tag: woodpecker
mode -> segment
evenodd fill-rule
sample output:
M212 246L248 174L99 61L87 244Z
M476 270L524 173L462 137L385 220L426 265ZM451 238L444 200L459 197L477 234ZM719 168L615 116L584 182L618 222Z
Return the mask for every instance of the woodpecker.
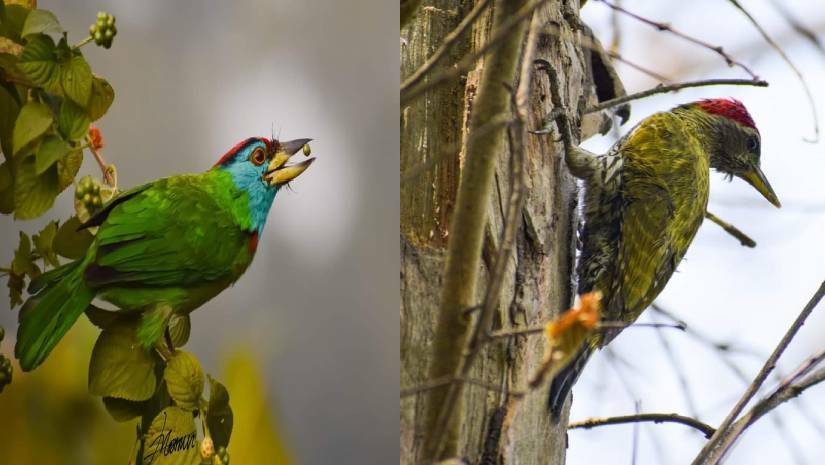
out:
M782 206L760 167L760 134L745 106L735 99L707 99L681 105L669 111L656 113L640 122L603 156L575 147L566 152L565 159L571 174L584 181L583 227L580 232L581 250L577 266L578 294L602 291L603 320L632 324L653 301L665 286L687 250L704 218L708 201L710 168L725 174L728 179L735 177L745 180L776 207ZM613 327L593 333L569 364L556 375L551 384L549 406L553 419L558 422L566 399L593 350L606 346L622 329Z

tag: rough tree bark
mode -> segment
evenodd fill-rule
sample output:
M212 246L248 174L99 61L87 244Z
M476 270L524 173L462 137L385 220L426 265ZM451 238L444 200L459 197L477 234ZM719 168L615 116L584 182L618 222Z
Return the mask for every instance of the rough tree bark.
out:
M427 382L439 309L449 229L466 150L469 121L484 59L470 73L428 92L401 109L401 387L410 388ZM509 263L492 328L505 329L538 324L552 319L572 304L577 188L564 164L557 131L552 135L529 135L525 149L526 195L514 253ZM467 384L463 390L457 421L461 424L456 454L473 464L564 464L566 444L566 417L559 426L551 423L546 404L547 386L527 396L504 423L507 396L498 391ZM599 114L577 118L586 107L623 92L611 73L606 79L604 62L581 43L593 44L588 31L578 20L578 1L553 0L535 12L544 26L537 45L536 58L550 63L559 74L562 95L569 117L585 138L606 127L606 116ZM472 366L470 377L499 387L501 391L524 389L544 357L544 338L532 336L486 343ZM409 24L401 32L401 80L416 70L470 10L474 2L454 0L424 0ZM510 190L509 168L510 154L506 137L501 137L496 152L496 165L491 197L487 201L487 220L479 281L476 287L477 303L481 302L500 234L504 210ZM427 393L421 392L401 398L401 464L425 464L424 446ZM438 73L485 44L491 35L492 5L431 74ZM548 74L534 66L528 128L540 128L544 116L552 109ZM416 170L422 163L441 157L429 170ZM420 174L413 179L404 178L412 169ZM514 88L517 82L502 82Z

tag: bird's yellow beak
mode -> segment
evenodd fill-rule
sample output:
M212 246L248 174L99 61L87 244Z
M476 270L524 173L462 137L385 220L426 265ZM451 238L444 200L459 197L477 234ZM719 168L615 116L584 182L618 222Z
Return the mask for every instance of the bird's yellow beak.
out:
M742 178L750 184L772 204L778 208L780 208L781 204L778 198L760 167L754 166L752 169L742 174Z
M296 153L302 149L305 154L309 157L309 150L303 149L311 139L299 139L281 143L280 147L270 162L264 175L264 179L271 187L283 185L291 181L302 173L314 162L315 158L309 158L302 162L291 165L286 165L287 161Z

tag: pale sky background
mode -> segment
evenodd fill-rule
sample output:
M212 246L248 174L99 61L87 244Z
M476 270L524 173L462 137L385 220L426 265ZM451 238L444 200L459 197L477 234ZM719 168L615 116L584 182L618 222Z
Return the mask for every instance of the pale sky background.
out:
M685 319L689 326L722 342L753 349L760 355L734 358L751 380L781 337L825 277L825 127L818 143L804 142L814 136L809 105L795 75L764 42L746 19L724 0L677 2L624 0L621 5L654 20L671 23L674 28L719 45L771 84L768 88L738 87L706 87L653 97L633 103L631 121L621 128L622 135L643 117L698 98L733 97L744 101L762 134L762 166L784 206L776 210L744 181L725 182L720 174L712 174L709 210L748 233L758 244L755 249L740 247L737 241L711 222L704 223L680 267L656 302ZM682 389L655 329L628 329L610 346L628 365L612 361L602 352L593 358L575 389L571 419L635 413L634 398L642 399L640 411L691 414ZM816 386L753 426L724 462L731 465L763 463L819 464L825 454L825 386ZM740 69L728 68L718 55L620 15L621 56L677 81L721 77L747 77ZM674 329L662 333L674 350L701 420L717 426L746 388L713 351ZM822 125L825 118L825 55L793 33L768 0L741 1L779 43L802 71L813 92ZM610 426L569 432L568 461L569 465L633 463L633 426ZM688 464L704 443L702 435L678 424L640 426L636 464ZM825 306L820 305L780 361L779 370L788 373L814 352L825 348ZM825 12L821 2L787 1L785 7L825 40ZM581 11L584 19L606 45L611 39L611 12L605 5L592 1ZM630 93L657 85L657 81L622 64L617 70ZM584 146L599 153L611 146L612 136L589 140ZM770 392L777 384L772 379L760 394ZM621 370L632 395L617 375ZM649 310L639 321L653 321ZM784 432L777 429L776 418L784 425Z
M308 137L317 162L275 200L255 259L247 273L232 287L192 314L193 330L187 349L197 354L207 373L220 374L224 358L235 349L251 348L260 359L273 411L298 464L393 463L398 457L397 412L398 372L398 72L397 40L385 40L397 36L398 4L376 0L341 2L330 0L249 0L226 2L194 0L77 0L70 2L39 0L39 7L53 10L75 43L85 36L99 9L116 15L118 34L110 51L90 45L82 49L95 72L107 78L117 92L113 107L100 123L106 145L104 156L118 168L120 186L125 189L163 176L207 170L226 151L245 137L279 135L285 140ZM19 229L35 233L46 221L13 222L4 215L0 220L0 263L10 262ZM2 304L0 318L8 333L0 351L11 353L17 317ZM59 197L54 215L66 219L72 210L70 192ZM81 172L99 174L90 158Z

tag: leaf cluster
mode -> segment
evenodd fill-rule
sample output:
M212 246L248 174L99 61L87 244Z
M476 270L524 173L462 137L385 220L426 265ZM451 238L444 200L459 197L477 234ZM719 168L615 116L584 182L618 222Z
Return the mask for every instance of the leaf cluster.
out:
M67 34L51 11L40 9L32 10L17 4L0 6L0 145L4 158L0 168L0 213L13 215L18 219L38 218L52 206L55 198L73 182L81 164L85 138L91 123L101 118L108 110L114 98L114 91L106 80L94 74L79 47L69 45Z

